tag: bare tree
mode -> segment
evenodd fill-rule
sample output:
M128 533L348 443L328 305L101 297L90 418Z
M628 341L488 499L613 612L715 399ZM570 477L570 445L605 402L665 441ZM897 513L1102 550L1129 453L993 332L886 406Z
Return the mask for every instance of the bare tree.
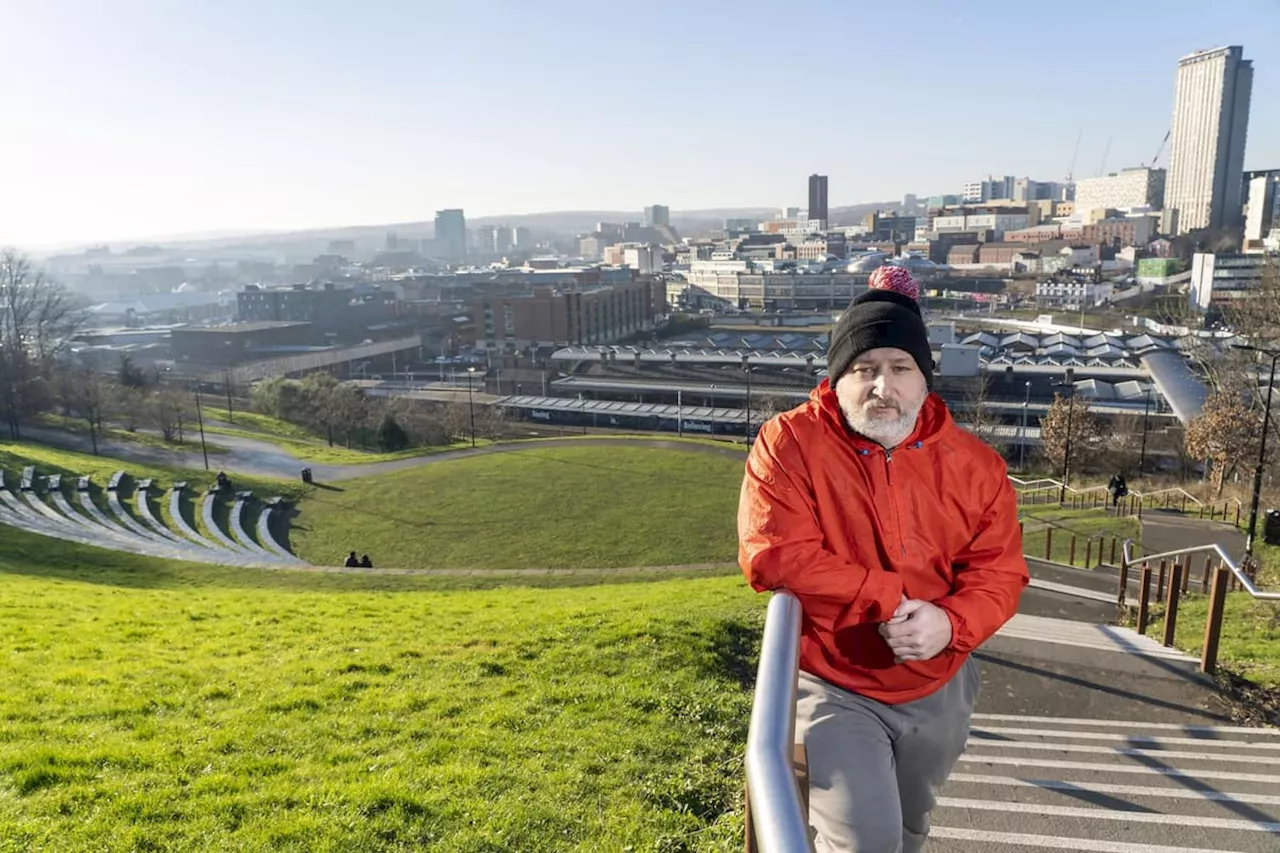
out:
M82 321L80 314L72 308L69 297L63 288L32 269L26 258L12 250L0 251L0 411L13 439L21 438L21 421L41 411L48 399L53 378L54 359L64 348Z
M165 442L173 442L179 439L179 431L184 420L186 412L192 403L191 395L184 390L171 386L163 386L155 389L146 400L145 409L147 418L151 426L160 431Z
M60 394L65 413L69 416L83 419L88 426L93 454L99 454L98 441L108 404L109 390L107 380L89 360L78 360L64 365L59 372Z

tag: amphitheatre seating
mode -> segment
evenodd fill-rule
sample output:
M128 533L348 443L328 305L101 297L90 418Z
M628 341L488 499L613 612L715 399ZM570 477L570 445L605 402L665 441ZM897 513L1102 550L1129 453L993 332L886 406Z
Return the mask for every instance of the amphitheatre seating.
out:
M202 520L205 528L219 546L234 553L241 554L249 553L247 549L240 545L218 526L215 517L216 502L220 491L215 487L208 490L203 497L201 503Z
M254 497L250 492L239 492L231 520L235 541L215 524L212 500L205 499L206 525L215 542L191 528L181 514L181 499L186 483L176 483L169 502L175 530L154 513L147 498L155 483L147 479L136 483L137 519L123 503L119 492L127 476L124 471L115 472L104 492L110 513L104 511L95 501L89 476L76 477L79 507L73 504L62 491L63 474L46 477L47 499L38 492L36 467L30 465L23 472L19 494L12 492L0 470L0 524L67 541L160 557L218 564L265 567L306 564L270 537L269 516L279 504L279 498L263 506L255 528L262 541L255 540L244 527L247 509Z
M188 544L175 533L169 530L154 513L150 503L149 494L153 484L152 479L144 479L136 484L134 492L134 498L138 513L147 528L151 531L169 540L183 544Z

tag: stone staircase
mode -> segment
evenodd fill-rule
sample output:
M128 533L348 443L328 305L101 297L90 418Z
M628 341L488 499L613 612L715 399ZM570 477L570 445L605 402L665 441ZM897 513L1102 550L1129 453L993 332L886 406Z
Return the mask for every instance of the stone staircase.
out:
M1197 659L1114 624L1116 576L1108 571L1090 572L1030 561L1034 585L1025 592L1019 614L977 653L983 685L973 720L968 747L939 797L927 851L964 853L1062 850L1107 853L1259 853L1280 851L1280 728L1236 726L1212 682L1199 673Z
M70 542L164 558L227 565L274 568L307 565L276 539L271 524L281 524L283 505L279 497L260 502L249 492L236 493L229 508L229 530L224 530L218 519L218 494L211 492L204 496L200 510L208 537L197 530L187 519L188 494L184 483L175 484L168 498L169 524L152 506L150 497L157 490L152 480L139 481L128 496L124 493L128 478L124 471L117 472L97 495L89 477L76 477L77 502L70 501L65 490L65 477L57 474L42 476L33 468L26 468L19 483L9 483L0 470L0 524Z

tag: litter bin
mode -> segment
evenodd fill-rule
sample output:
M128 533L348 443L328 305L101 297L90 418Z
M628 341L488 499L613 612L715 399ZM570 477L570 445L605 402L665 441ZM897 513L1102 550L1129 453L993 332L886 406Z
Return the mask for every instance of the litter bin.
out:
M1275 545L1280 544L1280 510L1273 509L1266 511L1264 522L1264 540L1267 545Z
M302 468L301 471L301 478L303 482L308 484L312 483L312 469L308 468Z

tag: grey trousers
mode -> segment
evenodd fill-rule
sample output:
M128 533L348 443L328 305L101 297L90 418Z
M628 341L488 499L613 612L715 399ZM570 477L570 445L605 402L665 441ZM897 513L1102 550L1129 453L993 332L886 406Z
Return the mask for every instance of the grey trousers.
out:
M943 688L925 698L898 705L884 704L837 687L803 671L799 675L796 736L807 748L810 784L810 825L816 853L918 853L923 847L929 831L929 815L936 802L936 792L945 781L965 747L971 715L979 687L977 665L970 659Z

